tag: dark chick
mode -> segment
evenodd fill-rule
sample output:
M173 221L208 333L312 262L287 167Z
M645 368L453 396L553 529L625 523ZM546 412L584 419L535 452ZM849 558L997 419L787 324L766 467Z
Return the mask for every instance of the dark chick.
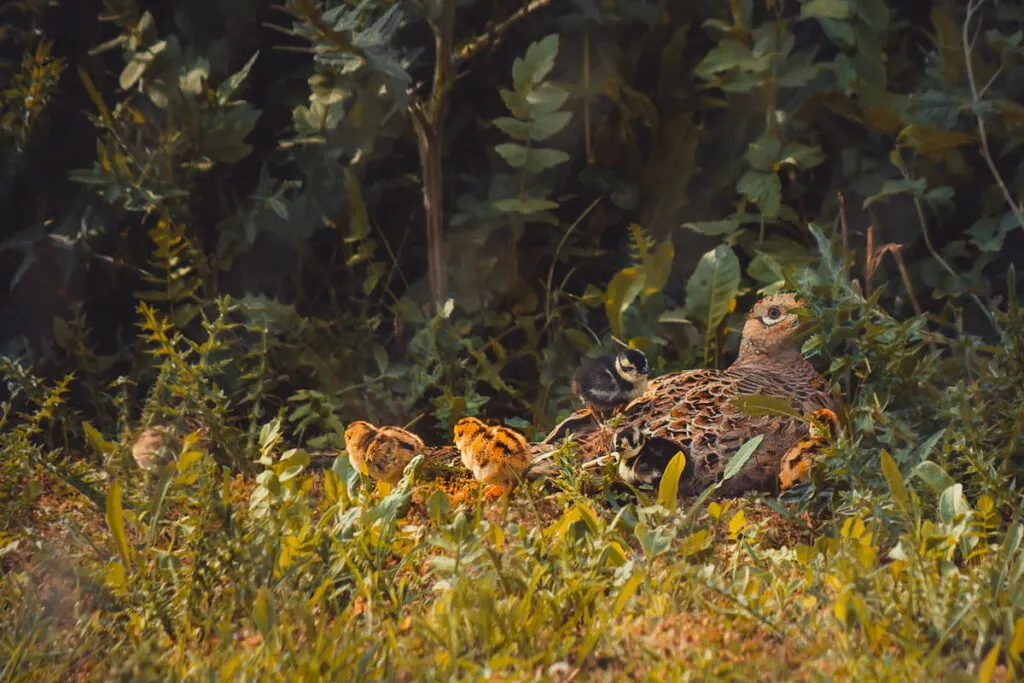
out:
M645 354L635 349L624 349L614 357L604 356L585 361L575 374L572 383L572 393L594 411L603 413L617 406L627 403L645 391L650 370Z

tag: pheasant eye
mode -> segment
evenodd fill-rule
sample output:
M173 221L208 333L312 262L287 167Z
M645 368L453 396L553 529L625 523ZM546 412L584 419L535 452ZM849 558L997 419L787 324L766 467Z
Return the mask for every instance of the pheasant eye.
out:
M780 307L776 306L772 306L762 315L761 319L764 324L770 326L779 322L783 318L784 313Z

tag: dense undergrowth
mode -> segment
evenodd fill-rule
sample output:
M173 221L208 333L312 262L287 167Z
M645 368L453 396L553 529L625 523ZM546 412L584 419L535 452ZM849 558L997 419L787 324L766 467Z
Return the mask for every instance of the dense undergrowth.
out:
M130 457L131 439L110 441L89 427L88 455L74 459L38 447L40 436L61 427L62 401L74 379L54 384L26 381L25 411L4 413L2 486L9 505L3 522L2 643L6 678L56 681L69 675L130 679L320 677L355 679L568 678L578 669L588 678L724 676L763 680L785 678L996 680L1020 675L1024 630L1024 539L1020 490L1024 317L1014 298L996 313L1002 341L990 346L959 332L955 310L931 319L894 320L850 285L825 251L822 268L800 272L791 284L809 298L809 312L822 322L804 348L825 357L849 400L851 431L813 471L813 480L786 494L787 500L678 501L666 487L650 498L615 493L610 477L586 488L572 475L517 490L509 502L481 502L472 480L424 481L419 457L394 491L375 490L340 454L326 471L311 471L309 453L282 444L281 417L262 424L247 457L257 476L232 475L218 464L195 430L184 435L171 461L149 476ZM223 350L218 320L208 324L208 338L192 348L147 309L143 309L146 342L161 372L150 393L166 405L215 392L224 365L209 360Z
M0 303L0 680L679 680L1010 680L1024 675L1024 321L1016 272L1024 182L1024 14L1015 2L903 4L864 0L685 3L651 0L334 2L221 0L169 10L167 4L108 0L100 17L82 18L84 3L18 3L0 40L2 174L0 256L13 304ZM453 422L478 414L538 437L568 411L571 370L615 335L646 351L656 372L725 364L735 351L737 322L760 291L797 290L814 325L803 347L845 401L844 429L804 482L781 497L677 500L668 476L657 493L623 493L610 471L591 481L566 464L558 478L522 486L500 503L484 502L471 479L432 478L417 460L396 488L377 488L350 467L342 433L352 419L408 425L432 444L448 442ZM135 456L157 428L165 436L146 471Z

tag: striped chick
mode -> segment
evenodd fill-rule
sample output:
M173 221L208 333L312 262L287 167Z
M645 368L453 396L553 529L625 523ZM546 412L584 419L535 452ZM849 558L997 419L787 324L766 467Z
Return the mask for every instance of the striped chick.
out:
M401 479L406 467L416 454L424 451L425 445L419 437L399 427L387 426L378 428L366 421L356 421L349 424L345 432L346 450L352 463L359 471L377 481L381 481L391 485L397 484Z
M460 419L454 426L454 443L460 454L462 462L472 473L476 479L486 484L485 495L498 496L508 491L525 470L531 461L532 453L528 443L524 436L513 430L502 426L488 426L480 420L472 417Z

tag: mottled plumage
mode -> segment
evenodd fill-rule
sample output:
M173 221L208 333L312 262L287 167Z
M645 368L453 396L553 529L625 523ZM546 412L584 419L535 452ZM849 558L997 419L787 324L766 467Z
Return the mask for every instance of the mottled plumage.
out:
M669 460L680 450L688 457L680 487L683 492L697 493L721 478L726 462L745 441L759 434L765 437L741 473L724 484L719 493L729 495L753 488L774 488L786 452L810 436L807 423L788 416L750 416L728 403L734 396L756 394L790 399L797 412L807 415L823 409L834 418L840 407L825 381L800 353L795 339L799 323L791 310L802 303L792 294L777 294L760 299L748 315L737 360L726 370L706 369L667 374L651 381L646 392L621 410L623 424L613 434L613 447L620 446L619 474L625 481L636 484L655 485Z
M418 436L398 427L387 426L378 428L364 421L351 422L345 432L346 450L353 465L361 472L378 481L394 484L401 480L405 468L414 457L425 450L424 444Z

